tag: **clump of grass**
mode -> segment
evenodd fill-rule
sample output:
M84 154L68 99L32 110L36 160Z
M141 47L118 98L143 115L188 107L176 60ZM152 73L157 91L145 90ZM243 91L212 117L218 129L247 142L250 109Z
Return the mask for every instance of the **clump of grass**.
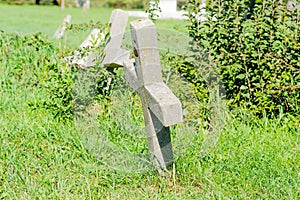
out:
M168 81L183 102L187 119L183 124L172 128L172 137L176 158L175 163L167 176L161 177L147 164L147 146L139 98L126 84L123 79L118 79L115 88L109 98L90 104L82 115L75 120L61 121L54 118L51 110L40 106L33 110L27 102L39 102L47 97L47 90L39 85L48 72L44 66L59 63L54 44L40 35L31 35L27 36L1 33L0 38L1 45L0 54L0 88L1 92L0 103L0 133L0 197L6 199L64 198L75 199L99 199L103 198L114 199L126 198L151 199L201 199L205 198L296 199L300 198L299 159L300 161L299 131L300 119L286 114L277 118L257 117L244 111L234 112L226 112L226 122L219 131L218 140L203 155L204 143L210 135L206 129L202 129L197 118L196 106L192 100L193 93L186 82L175 74L170 75ZM28 43L31 37L45 42L37 47L44 47L37 51L34 43ZM57 83L54 78L52 83Z

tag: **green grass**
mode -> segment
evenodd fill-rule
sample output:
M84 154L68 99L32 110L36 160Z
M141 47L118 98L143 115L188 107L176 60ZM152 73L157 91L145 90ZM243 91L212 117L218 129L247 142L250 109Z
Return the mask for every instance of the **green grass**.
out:
M118 81L110 101L99 102L91 107L89 113L79 121L61 121L54 119L51 110L38 107L34 109L28 103L39 102L47 97L48 90L39 84L50 73L45 66L60 63L59 58L60 51L55 48L56 42L50 41L42 45L38 53L35 48L39 44L31 45L12 36L8 39L3 33L0 39L1 43L0 54L0 143L0 199L171 199L300 199L300 144L299 117L284 115L272 119L255 117L245 111L233 112L226 111L224 127L216 134L209 134L200 128L195 110L197 106L191 97L193 92L184 81L170 73L171 69L165 66L165 78L176 94L183 102L186 119L183 124L172 128L172 137L176 159L175 164L165 176L161 176L144 160L147 159L147 148L139 97L133 93L122 79ZM1 25L6 32L30 33L34 27L49 37L66 13L54 7L42 7L28 6L20 7L0 5ZM14 22L13 16L7 16L11 12L16 12L15 18L23 13L22 22L39 12L35 9L52 10L49 14L62 13L54 20L39 17L36 24L27 24L32 28L22 27L26 23ZM110 11L103 9L103 18L108 19ZM82 14L82 10L70 9L73 13ZM52 28L41 23L47 19ZM96 16L99 10L90 10ZM172 28L176 21L172 22L168 24Z
M63 20L69 13L72 17L71 22L73 24L79 24L86 23L91 21L95 22L99 22L102 24L107 24L109 20L112 8L92 8L87 11L85 11L79 8L65 8L65 10L61 10L59 6L42 6L28 5L20 6L8 5L4 5L0 4L0 30L4 30L5 32L26 34L31 33L41 32L49 37L49 39L54 40L54 34L57 29L61 24ZM158 29L167 30L173 30L174 27L180 32L186 33L185 24L183 21L174 20L170 19L170 20L157 20ZM88 30L75 33L71 31L71 32L67 34L67 47L74 48L80 45L81 43L87 36L92 29L88 29ZM136 19L137 18L130 18L129 21ZM129 30L129 25L126 29Z
M69 14L72 16L71 23L77 24L87 22L91 20L95 21L99 21L102 23L107 23L109 19L112 9L106 8L92 8L86 12L81 9L73 8L66 8L65 10L61 10L60 7L54 6L44 6L26 5L22 6L4 5L0 5L1 9L0 18L1 29L7 32L31 33L36 32L41 32L51 37L62 22L65 17Z

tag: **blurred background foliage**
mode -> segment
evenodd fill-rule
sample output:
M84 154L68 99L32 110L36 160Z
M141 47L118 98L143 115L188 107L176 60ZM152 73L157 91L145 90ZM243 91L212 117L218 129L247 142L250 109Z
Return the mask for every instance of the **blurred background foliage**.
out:
M141 9L145 7L149 2L149 0L90 0L91 4L91 6L106 7L120 8ZM0 0L0 3L15 4L20 5L25 4L34 5L32 4L47 5L59 5L61 2L61 0ZM65 0L65 5L76 6L77 4L77 0ZM178 9L181 9L183 5L188 1L186 0L177 0L177 5Z
M142 8L144 4L145 3L148 1L144 0L91 0L91 6L101 6L114 7L133 8ZM59 5L61 2L61 0L1 0L0 2L3 3L12 4L16 4L20 5L27 4L31 5L35 4L46 5ZM72 6L76 6L77 2L77 0L65 0L65 4L68 5Z

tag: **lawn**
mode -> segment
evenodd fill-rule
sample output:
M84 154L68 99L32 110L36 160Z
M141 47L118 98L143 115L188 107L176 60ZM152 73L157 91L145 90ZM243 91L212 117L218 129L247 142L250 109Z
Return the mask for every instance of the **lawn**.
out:
M22 6L4 5L0 5L1 10L0 15L0 25L1 29L7 32L11 32L26 33L24 34L31 33L40 32L46 35L51 39L54 40L54 34L56 30L61 24L64 18L68 15L72 15L71 24L81 24L91 22L99 22L103 24L107 24L109 20L112 8L92 8L87 11L77 8L66 8L65 10L61 10L60 7L54 6L34 6L26 5ZM159 29L164 30L173 30L174 26L179 32L185 32L186 34L185 24L183 21L173 20L161 20L157 22ZM75 32L69 32L67 39L67 45L68 45L74 48L78 46L87 36L92 29L87 29L89 30L73 33ZM131 21L136 18L130 18ZM129 31L129 25L127 29Z
M100 20L103 24L108 21L112 9L102 8L93 8L87 12L72 7L62 11L57 7L19 6L0 5L0 28L6 32L0 34L0 88L1 93L0 100L0 175L0 199L178 199L300 199L300 122L299 117L285 114L272 118L263 117L259 118L241 108L237 111L228 111L226 108L223 116L216 116L215 120L223 123L215 133L202 128L197 111L197 102L193 97L193 91L186 82L173 74L171 66L163 66L164 78L183 103L185 120L183 124L171 128L175 160L174 165L163 175L159 175L148 162L148 152L139 97L132 91L123 79L118 80L109 100L104 100L90 107L90 112L77 120L62 120L54 117L50 109L38 105L49 97L47 84L54 84L46 78L51 75L46 65L52 67L59 66L62 62L60 58L63 51L57 48L57 43L52 36L66 14L72 14L72 23L80 23ZM158 29L165 30L169 33L176 33L175 27L185 34L184 22L173 20L157 21ZM71 49L82 42L88 31L68 35L67 48ZM38 44L30 43L31 32L41 32L41 48L37 53ZM19 32L21 36L5 34ZM163 57L162 64L168 63ZM28 35L24 40L23 34ZM121 68L118 73L123 73Z

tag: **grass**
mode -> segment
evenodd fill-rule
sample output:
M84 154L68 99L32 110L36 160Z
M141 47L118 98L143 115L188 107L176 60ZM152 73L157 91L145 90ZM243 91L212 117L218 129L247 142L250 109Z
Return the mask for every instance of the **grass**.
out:
M259 118L242 110L234 112L227 111L224 119L226 123L217 135L211 135L201 128L194 110L197 106L189 96L192 92L182 80L170 73L170 68L165 67L165 78L184 105L185 123L172 128L172 137L176 160L165 176L158 175L147 162L147 148L139 97L133 93L122 79L118 81L110 102L102 101L90 108L91 112L79 121L61 121L54 119L50 109L29 107L29 102L38 102L47 97L47 89L39 86L38 75L46 72L44 66L49 64L46 58L50 58L50 64L58 63L59 51L51 46L54 41L44 44L39 52L32 50L30 45L20 42L12 36L8 39L6 35L2 33L0 53L0 112L0 199L176 199L300 199L300 148L299 117L284 115L271 119L265 117ZM0 5L1 25L6 32L30 33L34 26L45 35L51 36L57 24L66 15L56 7L47 7L25 6L24 7ZM25 21L38 13L37 9L54 11L36 18L37 22L24 27ZM102 13L105 20L109 18L109 10L101 9L92 9L90 14ZM82 10L70 9L73 13L82 14ZM15 17L7 15L12 12L18 13ZM41 23L47 19L50 27ZM169 25L170 30L176 22L162 25ZM15 22L20 15L23 22ZM62 13L57 18L53 17L58 13ZM193 114L193 118L187 117Z
M54 40L54 34L57 29L61 24L63 20L69 13L72 17L71 22L73 24L79 24L86 23L91 21L95 22L99 22L103 24L107 24L109 20L112 8L92 8L87 11L81 9L75 8L66 8L65 10L61 10L60 7L54 6L44 6L26 5L22 6L6 5L0 5L1 10L0 15L0 24L1 30L12 33L15 32L24 34L31 33L40 32L48 36L50 40ZM80 45L81 43L87 36L91 30L89 28L88 30L74 33L74 32L68 33L67 40L67 44L69 48L74 48ZM180 32L186 32L185 27L185 23L175 20L169 19L171 20L158 20L157 22L159 29L165 30L165 29L169 30L175 28ZM130 18L129 21L136 19L137 18ZM129 25L126 29L129 30Z

